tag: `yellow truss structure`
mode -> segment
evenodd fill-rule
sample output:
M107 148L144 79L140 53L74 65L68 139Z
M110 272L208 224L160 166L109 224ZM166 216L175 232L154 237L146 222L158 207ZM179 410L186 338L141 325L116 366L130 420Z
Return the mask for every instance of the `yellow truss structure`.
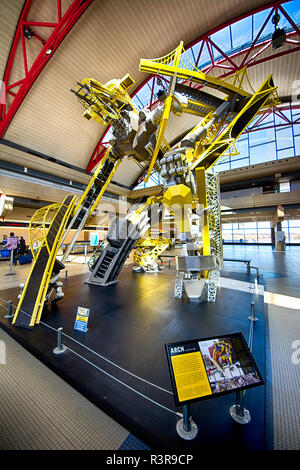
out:
M171 239L154 239L149 238L145 239L140 239L135 246L135 249L133 257L134 263L135 263L145 268L152 265L156 258L162 254L171 243Z
M30 283L31 278L33 271L37 269L40 256L45 256L47 260L45 268L43 272L31 317L29 326L31 327L39 323L42 312L47 291L57 254L67 221L71 215L76 200L76 196L67 196L62 204L54 204L38 210L34 215L30 224L30 229L29 233L30 241L30 245L34 259L31 269L21 295L12 323L15 324ZM57 220L57 217L62 208L66 209L63 216ZM37 253L35 253L35 243L39 244ZM66 206L65 202L68 198L68 203Z
M171 78L168 95L165 100L163 113L157 135L157 142L145 180L147 182L154 167L165 131L174 100L175 85L178 78L218 90L226 95L225 101L230 100L233 96L241 98L249 98L248 103L227 127L221 136L217 136L224 123L226 116L210 126L205 139L193 153L194 160L191 166L191 171L200 164L207 169L211 167L226 150L231 147L249 123L246 118L248 109L252 106L257 105L257 110L251 120L265 106L273 106L278 103L277 88L271 85L271 75L267 78L260 88L255 93L252 87L245 67L225 79L220 79L204 73L191 62L185 51L182 40L177 48L165 56L154 59L140 59L139 70L149 73L170 76ZM197 111L197 102L189 98L188 105L182 105L182 111L203 116L203 112ZM204 115L204 119L193 131L200 126L205 126L211 118L213 113L212 106L201 104L201 108L207 108L207 113ZM240 123L243 113L245 117L245 123L236 133L235 124ZM253 95L243 87L246 85L253 91ZM188 61L191 67L185 66Z

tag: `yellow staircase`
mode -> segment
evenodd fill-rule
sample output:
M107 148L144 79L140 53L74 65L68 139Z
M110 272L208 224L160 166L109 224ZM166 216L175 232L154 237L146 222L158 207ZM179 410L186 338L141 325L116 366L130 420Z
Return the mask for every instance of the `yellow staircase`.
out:
M31 222L30 231L30 245L34 258L34 262L22 292L12 323L16 326L31 328L40 321L46 295L51 277L59 272L63 265L56 260L56 257L66 225L72 213L76 199L75 195L68 195L61 204L54 204L41 209L36 212ZM35 244L39 244L37 254ZM51 220L48 230L49 219Z

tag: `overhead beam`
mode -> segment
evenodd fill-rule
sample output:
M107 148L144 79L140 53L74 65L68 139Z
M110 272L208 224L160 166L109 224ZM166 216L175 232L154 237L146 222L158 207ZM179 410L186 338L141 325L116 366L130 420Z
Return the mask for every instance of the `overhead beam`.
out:
M245 208L247 209L251 208L266 207L276 207L280 205L290 205L295 204L299 205L300 197L300 190L295 190L290 192L280 193L273 193L249 195L248 196L225 199L221 199L221 203L222 207L226 206L226 210L232 210Z
M93 0L74 0L64 15L61 15L61 2L57 2L57 22L51 22L27 21L28 15L31 7L34 2L38 3L39 0L25 0L21 14L19 18L7 63L2 84L0 106L0 138L3 137L9 125L35 81L56 51L68 33L80 17L86 10ZM35 26L43 27L52 29L50 36L46 39L41 41L42 48L30 67L28 63L26 48L26 39L23 31L30 26L33 31L33 35L38 39L42 39L34 31ZM24 74L17 81L11 82L11 74L15 61L23 61ZM8 106L7 94L13 97L11 104ZM22 57L17 53L20 46L22 51Z

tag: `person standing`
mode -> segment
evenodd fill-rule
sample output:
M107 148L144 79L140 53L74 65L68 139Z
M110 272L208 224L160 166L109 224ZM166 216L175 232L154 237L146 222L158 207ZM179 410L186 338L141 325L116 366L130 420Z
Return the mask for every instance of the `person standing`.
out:
M12 250L13 254L13 262L16 266L17 264L17 260L15 255L17 250L18 244L18 240L15 236L13 232L12 233L11 231L10 236L7 241L6 248L9 251L10 255Z
M20 236L19 243L19 253L20 255L24 255L26 251L26 243L24 238L22 237L24 236Z

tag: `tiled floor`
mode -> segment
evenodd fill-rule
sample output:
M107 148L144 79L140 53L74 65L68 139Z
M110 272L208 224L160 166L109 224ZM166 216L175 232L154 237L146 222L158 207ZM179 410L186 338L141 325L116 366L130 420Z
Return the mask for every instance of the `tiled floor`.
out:
M21 449L76 449L80 450L91 449L117 450L129 435L128 431L110 418L29 353L4 332L0 329L0 340L5 342L6 348L6 364L0 364L1 377L0 384L1 415L0 420L0 449L9 449L14 450Z
M286 247L286 253L277 252L266 246L255 247L245 246L224 246L224 257L245 258L252 259L252 264L258 266L263 274L265 285L265 306L268 317L270 351L267 357L271 381L267 385L267 432L272 434L269 440L269 446L277 450L300 450L300 415L299 411L300 395L300 272L300 247ZM299 350L297 364L293 358L294 348L298 344ZM242 265L234 269L246 269ZM230 262L226 263L227 268L231 266Z

